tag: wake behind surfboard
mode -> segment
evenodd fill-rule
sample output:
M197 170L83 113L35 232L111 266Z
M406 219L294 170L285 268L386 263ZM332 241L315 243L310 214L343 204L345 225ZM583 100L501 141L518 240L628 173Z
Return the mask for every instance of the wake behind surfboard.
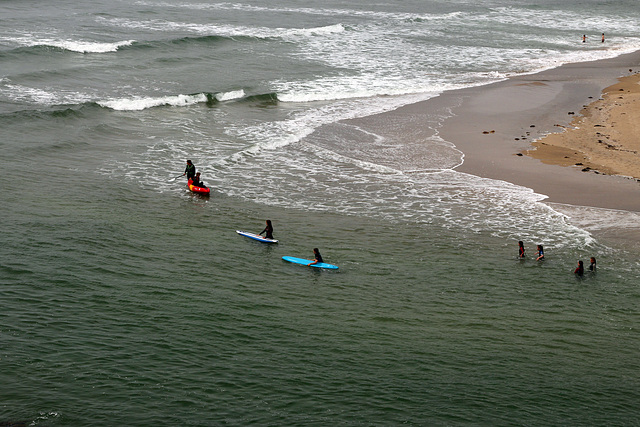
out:
M290 256L283 256L282 259L289 262L296 264L308 266L309 262L310 263L314 261ZM318 263L309 266L312 267L328 269L338 269L338 266L326 263Z

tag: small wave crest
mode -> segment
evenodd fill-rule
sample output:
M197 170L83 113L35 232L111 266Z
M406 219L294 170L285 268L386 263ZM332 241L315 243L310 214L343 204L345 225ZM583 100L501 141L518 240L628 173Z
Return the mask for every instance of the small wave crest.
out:
M188 106L200 103L206 103L210 100L204 92L199 94L191 95L178 95L158 97L154 97L134 98L135 99L125 98L115 99L107 101L99 101L98 105L118 111L139 111L160 106Z
M342 24L334 24L326 26L307 28L278 28L238 26L225 24L203 24L179 22L160 20L135 20L124 18L102 19L105 23L118 27L130 29L164 32L186 31L202 37L182 37L175 42L191 42L214 41L226 38L233 39L244 37L254 39L264 39L298 37L306 37L330 34L343 32L345 28Z
M69 40L35 37L26 35L16 37L4 38L3 40L8 42L17 44L22 47L35 48L52 48L81 53L103 53L116 52L122 47L129 46L135 42L135 40L128 40L113 42L102 42L74 40Z
M222 102L244 98L245 94L244 90L240 89L241 90L238 90L226 92L216 94L215 97L217 100Z
M220 102L226 102L240 100L252 100L250 99L262 100L260 95L246 97L244 89L239 89L231 91L215 93L215 94L210 93L184 94L155 97L122 98L103 101L98 101L97 104L103 107L119 111L139 111L151 108L163 106L179 107L190 106L202 103L212 106ZM271 98L272 94L267 94L266 97Z
M70 41L52 41L50 45L66 50L83 53L102 53L115 52L120 48L126 46L130 46L135 40L129 40L111 43L89 42L74 41L68 40Z

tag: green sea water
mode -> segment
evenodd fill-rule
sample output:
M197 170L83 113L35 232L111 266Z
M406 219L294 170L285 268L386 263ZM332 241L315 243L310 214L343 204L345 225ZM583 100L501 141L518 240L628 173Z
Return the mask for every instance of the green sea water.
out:
M516 424L631 425L637 422L638 380L638 275L610 267L620 261L603 259L597 275L578 280L571 273L577 253L547 253L547 261L516 260L517 242L504 242L485 233L453 231L399 221L385 222L350 216L266 207L215 194L206 200L186 192L157 194L133 183L82 173L88 179L70 187L62 180L37 193L13 190L3 218L0 376L3 419L46 425L454 425L458 424L509 425ZM310 256L312 247L319 247L326 261L340 265L338 271L319 271L282 262L281 255ZM261 231L265 217L273 219L278 246L269 246L237 236L235 229Z

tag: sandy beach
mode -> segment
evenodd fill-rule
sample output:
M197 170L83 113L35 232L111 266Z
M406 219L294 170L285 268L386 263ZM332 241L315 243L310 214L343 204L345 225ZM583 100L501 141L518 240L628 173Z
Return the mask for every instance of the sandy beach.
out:
M579 166L582 171L640 178L640 141L638 137L640 130L640 73L620 78L620 82L605 89L602 98L586 106L563 132L547 136L533 143L534 149L524 151L525 154L540 160L544 163L566 166Z
M639 77L636 73L640 68L640 53L636 52L607 60L566 65L532 75L518 76L491 85L448 92L433 100L435 104L450 104L454 116L446 120L440 133L444 139L453 143L464 153L464 162L457 170L484 177L503 180L531 188L538 193L548 196L546 201L576 205L635 211L640 211L640 189L638 160L637 119L640 112ZM422 107L431 108L428 100Z

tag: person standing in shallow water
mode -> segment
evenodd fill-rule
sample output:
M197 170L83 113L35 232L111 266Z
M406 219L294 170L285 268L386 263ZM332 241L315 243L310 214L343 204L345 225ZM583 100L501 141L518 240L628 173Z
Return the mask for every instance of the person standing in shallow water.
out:
M541 245L537 245L538 256L536 259L536 261L539 261L544 260L544 253L543 246Z
M191 179L195 177L196 173L196 168L193 164L191 160L186 160L187 165L186 166L185 171L182 176L187 175L187 179Z
M590 260L590 264L589 269L592 273L596 273L596 261L595 257L591 257Z
M574 271L574 274L579 277L582 277L584 274L584 267L583 262L584 261L580 260L578 261L578 265Z
M518 242L519 246L519 253L518 257L522 259L525 258L525 249L523 243L523 241L520 241Z

